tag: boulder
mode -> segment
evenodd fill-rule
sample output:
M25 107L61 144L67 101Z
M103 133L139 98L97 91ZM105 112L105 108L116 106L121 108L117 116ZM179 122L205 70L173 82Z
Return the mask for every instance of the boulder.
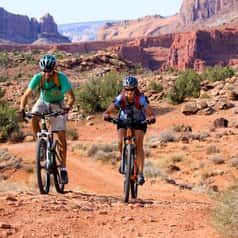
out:
M224 128L228 127L228 125L229 121L227 119L223 118L217 118L213 123L215 128L226 127Z

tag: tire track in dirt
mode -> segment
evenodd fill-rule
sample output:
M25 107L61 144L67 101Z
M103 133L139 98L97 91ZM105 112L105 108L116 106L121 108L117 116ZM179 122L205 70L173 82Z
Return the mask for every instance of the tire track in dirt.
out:
M128 204L121 203L122 185L122 178L118 173L116 168L106 164L102 164L88 158L83 157L79 157L70 152L68 163L70 182L66 189L67 192L63 195L59 195L52 191L49 195L39 195L37 191L29 192L25 191L21 192L8 192L0 195L0 237L6 237L10 235L14 237L109 237L141 237L192 238L218 238L219 236L208 223L208 209L213 203L206 195L178 189L170 185L159 182L153 184L148 181L139 191L139 199L133 201ZM22 156L27 160L34 158L34 143L25 144L7 145L10 152ZM28 152L26 157L25 153L26 147Z

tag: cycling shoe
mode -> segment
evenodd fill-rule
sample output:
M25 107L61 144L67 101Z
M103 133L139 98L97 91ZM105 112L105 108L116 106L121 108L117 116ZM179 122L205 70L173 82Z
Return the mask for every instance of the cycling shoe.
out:
M67 184L68 182L68 175L67 170L62 170L60 171L61 175L61 180L62 184Z
M145 182L144 176L141 172L140 174L138 174L137 178L137 182L139 185L143 185Z

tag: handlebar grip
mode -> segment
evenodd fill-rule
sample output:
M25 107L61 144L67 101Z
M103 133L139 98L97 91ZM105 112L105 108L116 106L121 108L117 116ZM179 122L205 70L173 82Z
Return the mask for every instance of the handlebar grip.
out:
M107 117L103 119L106 121L111 122L112 120L112 118L111 117Z
M156 119L150 119L152 120L148 120L148 124L154 124L156 121Z

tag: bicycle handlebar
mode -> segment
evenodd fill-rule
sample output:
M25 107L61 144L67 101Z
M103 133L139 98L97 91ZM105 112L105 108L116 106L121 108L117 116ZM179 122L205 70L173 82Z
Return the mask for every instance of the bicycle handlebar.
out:
M128 120L127 119L123 120L119 118L115 118L109 117L108 118L104 118L105 121L111 122L115 124L119 124L121 122L127 122L128 124ZM133 120L129 123L136 124L143 124L141 125L151 124L155 123L155 120L152 120L146 119L142 121Z
M49 117L56 117L62 115L64 115L68 112L62 111L57 111L55 112L48 112L44 113L46 112L42 113L36 112L37 113L26 112L25 114L25 118L29 118L30 120L33 116L37 116L42 118Z

